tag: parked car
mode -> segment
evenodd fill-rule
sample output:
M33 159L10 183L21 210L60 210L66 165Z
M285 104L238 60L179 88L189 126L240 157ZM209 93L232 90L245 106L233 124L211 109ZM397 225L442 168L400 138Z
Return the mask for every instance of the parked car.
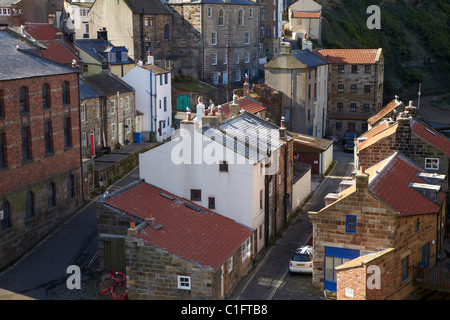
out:
M344 146L346 142L351 141L355 141L353 140L357 138L357 133L353 131L346 131L342 137L341 141Z
M354 141L349 141L351 140L347 141L344 145L344 151L346 151L353 152L355 145Z
M292 273L312 273L312 246L303 246L305 247L298 248L294 254L292 256L289 265L289 271Z

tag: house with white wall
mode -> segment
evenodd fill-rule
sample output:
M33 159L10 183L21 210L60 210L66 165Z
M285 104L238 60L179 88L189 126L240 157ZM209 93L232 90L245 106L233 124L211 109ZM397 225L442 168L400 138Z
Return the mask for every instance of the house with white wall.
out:
M156 141L160 142L169 139L173 131L172 124L172 109L171 86L171 72L153 64L153 57L149 55L146 65L137 65L123 77L123 80L134 88L136 92L136 109L142 113L142 132L144 141Z
M181 127L168 142L141 154L139 159L140 178L149 183L234 220L253 229L255 233L254 252L258 252L268 244L269 238L275 235L285 223L291 212L293 147L292 140L284 127L279 127L255 115L245 112L239 114L237 102L232 104L232 116L220 123L221 115L213 111L205 116L203 102L196 106L198 113L195 121L188 112L188 119L181 122Z
M89 19L88 15L89 11L95 0L80 0L76 1L64 1L64 9L71 23L66 25L71 27L75 39L89 38L90 31L89 24Z

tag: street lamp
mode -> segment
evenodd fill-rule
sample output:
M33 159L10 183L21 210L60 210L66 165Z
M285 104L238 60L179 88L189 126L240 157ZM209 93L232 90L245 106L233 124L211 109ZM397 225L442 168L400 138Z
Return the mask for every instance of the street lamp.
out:
M104 191L105 181L102 176L101 177L98 182L99 182L99 186L101 187L102 193L103 195Z

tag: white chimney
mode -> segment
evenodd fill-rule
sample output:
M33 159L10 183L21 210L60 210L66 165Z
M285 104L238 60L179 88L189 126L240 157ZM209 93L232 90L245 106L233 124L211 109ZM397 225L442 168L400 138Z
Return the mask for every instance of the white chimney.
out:
M148 52L147 63L149 65L154 65L154 57L152 56L150 51Z
M203 98L200 96L198 99L198 103L196 108L197 116L197 121L201 126L201 121L204 114L205 109L205 105L203 103Z

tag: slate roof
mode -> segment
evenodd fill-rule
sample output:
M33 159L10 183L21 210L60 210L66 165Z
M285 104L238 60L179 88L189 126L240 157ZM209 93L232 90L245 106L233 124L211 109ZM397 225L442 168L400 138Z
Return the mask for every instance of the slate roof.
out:
M94 98L101 97L103 96L101 92L98 91L87 82L86 81L83 77L80 77L79 82L80 100L90 99Z
M167 15L172 14L170 10L159 0L124 0L124 1L129 7L132 11L133 13L144 14L152 14Z
M157 225L161 225L161 229L156 229L150 226L140 229L136 236L148 243L172 254L206 267L211 268L216 271L226 262L245 240L249 238L253 231L249 228L242 225L233 220L211 211L183 198L174 195L164 190L149 184L142 182L102 202L111 207L126 213L137 219L136 225L145 219L150 211ZM198 211L187 207L194 206Z
M101 39L79 39L74 41L76 46L77 46L85 52L90 55L95 59L100 62L105 62L109 60L102 54L110 51L114 48L118 50L123 50L127 52L129 51L123 46L115 46L109 41ZM128 61L122 62L118 56L116 62L111 62L111 64L134 63L134 60L128 57Z
M297 51L292 51L292 55L298 60L303 63L308 67L312 67L329 64L326 60L325 60L319 57L318 55L311 51L307 50L301 50Z
M76 69L65 66L32 53L36 48L15 37L5 29L0 30L0 56L3 61L7 61L9 63L3 63L0 69L0 81L5 80L28 78L40 76L56 75L74 73L78 72ZM17 45L19 49L15 49Z
M117 94L117 92L122 93L130 92L134 92L135 90L125 82L116 76L107 72L84 76L84 80L93 87L97 90L108 96L111 96Z
M313 51L317 53L322 57L332 63L343 64L374 64L378 60L380 55L381 55L382 49L317 49Z

